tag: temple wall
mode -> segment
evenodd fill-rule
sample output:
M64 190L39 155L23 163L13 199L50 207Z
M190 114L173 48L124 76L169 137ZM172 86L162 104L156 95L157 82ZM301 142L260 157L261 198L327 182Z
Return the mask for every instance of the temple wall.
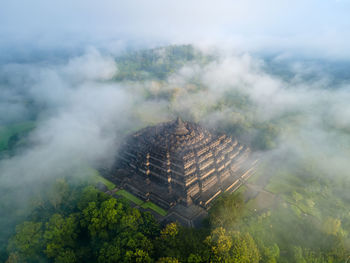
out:
M207 168L213 164L214 164L214 159L212 158L210 159L205 162L203 162L199 164L199 170L201 171Z
M200 188L198 183L197 183L195 184L194 184L189 188L185 191L187 191L187 195L190 196L194 196L200 192Z
M204 179L215 172L216 168L215 170L215 167L211 167L213 168L203 171L200 172L200 179L202 180Z
M212 176L207 179L202 181L202 191L204 192L208 190L214 185L218 182L218 180L216 176Z

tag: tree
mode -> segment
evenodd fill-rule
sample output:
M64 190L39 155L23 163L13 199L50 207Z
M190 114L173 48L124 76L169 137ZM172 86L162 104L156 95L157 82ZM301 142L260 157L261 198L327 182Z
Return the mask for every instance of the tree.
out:
M214 262L222 262L245 263L255 263L259 262L260 258L259 251L254 240L249 233L242 234L239 232L229 232L227 233L225 229L221 227L214 229L211 233L211 235L207 237L205 241L209 248L211 252L210 257L207 261Z
M173 222L167 225L166 226L162 231L161 229L161 239L166 240L174 239L178 233L179 231L179 226L178 224Z
M116 237L112 240L104 243L102 248L100 249L98 258L98 262L112 262L148 262L149 256L153 252L153 247L152 242L145 237L142 233L138 232L130 232L126 231L121 233Z
M127 251L125 257L124 261L130 263L128 262L132 263L136 262L137 263L148 263L152 262L152 260L149 255L148 252L144 251L140 249L135 250L137 251Z
M223 195L217 199L212 207L209 212L209 218L211 225L220 226L228 228L233 226L241 217L244 204L243 200L240 194L235 193L233 194L229 194Z
M160 235L156 240L156 244L157 252L158 256L163 257L175 257L177 254L177 244L176 239L179 232L179 225L176 223L171 223L167 225L161 230Z
M322 228L322 229L326 234L331 235L335 235L342 230L341 227L341 221L338 219L330 217L328 217L324 222Z
M43 235L42 224L41 222L36 222L26 221L16 227L16 233L14 237L10 240L8 248L9 251L14 253L17 252L19 258L26 260L29 262L37 262L41 256ZM11 257L12 259L16 256L12 255Z
M233 244L232 242L232 238L228 235L227 236L226 230L222 227L218 227L211 232L210 236L209 236L205 239L205 243L207 244L210 251L211 252L209 257L210 257L209 261L214 262L225 262L229 261L230 257L230 251Z
M143 233L148 237L150 238L154 238L160 234L160 228L159 223L158 223L150 212L146 212L142 214L142 222L139 226L139 231Z
M111 242L107 243L107 241L100 250L99 252L98 261L100 263L110 263L117 262L121 261L122 257L122 253L121 248L118 242Z
M187 260L188 263L198 263L202 262L202 257L200 255L194 254L190 254Z
M75 214L71 214L68 218L64 218L59 214L54 214L46 224L46 229L44 233L44 239L46 243L46 247L45 251L46 255L50 258L59 258L63 262L67 262L67 257L70 255L72 259L76 256L73 257L74 252L72 251L76 246L76 240L78 231L77 224L77 220ZM69 262L74 262L73 260Z
M97 202L90 202L86 208L82 212L82 216L81 225L88 228L91 237L95 238L99 238L107 240L109 237L117 227L120 217L123 212L123 207L121 203L117 202L117 199L111 198L105 201L100 204Z
M24 261L22 260L21 259L21 258L18 253L10 253L10 254L6 262L7 263L19 263Z
M307 263L303 256L303 251L301 247L299 246L297 246L293 248L293 253L294 261L297 263Z
M87 207L90 202L95 202L99 203L107 200L111 198L110 196L98 190L95 187L89 186L87 187L86 187L81 191L79 196L79 200L77 204L77 208L82 211L83 210Z
M55 210L56 209L63 203L66 198L67 200L70 192L70 188L67 182L62 178L56 180L51 189L48 193L48 200Z
M278 257L279 259L280 251L280 250L277 244L275 244L269 247L263 247L262 252L262 262L269 263L277 263Z
M340 262L344 262L346 258L340 258L342 259L335 260L331 257L326 256L322 251L313 251L309 249L305 248L304 249L299 246L295 246L293 249L293 253L294 261L297 263L327 263Z
M77 259L75 254L73 250L69 249L67 249L65 250L60 252L57 256L55 260L55 263L73 263L77 262Z
M122 215L120 221L120 226L125 232L128 228L128 231L135 231L138 229L139 225L142 221L141 214L139 210L135 209L127 209Z
M258 263L260 259L260 256L259 251L255 242L251 235L248 233L241 234L240 232L234 232L233 235L233 247L232 251L233 261L231 262L240 263Z
M156 263L179 263L178 259L171 257L161 257L163 258L159 258Z

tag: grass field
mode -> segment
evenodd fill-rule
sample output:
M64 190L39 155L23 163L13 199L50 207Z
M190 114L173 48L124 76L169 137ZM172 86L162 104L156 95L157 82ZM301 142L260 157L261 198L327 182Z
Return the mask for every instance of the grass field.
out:
M164 216L167 214L167 211L166 211L160 207L153 203L148 201L148 202L143 203L141 206L143 208L147 209L147 208L151 209L161 215Z
M127 191L123 189L116 191L116 194L123 197L128 200L145 209L150 209L163 216L164 216L168 213L165 210L153 203L149 201L145 202L135 196ZM86 167L88 176L88 180L91 184L95 185L99 182L100 182L106 185L109 190L115 189L116 185L111 182L100 175L98 171L97 170L90 167Z
M243 194L246 190L247 192L247 188L246 185L242 184L244 185L242 185L234 192L236 193Z
M302 191L304 188L304 182L299 178L293 174L285 172L282 172L272 178L271 178L267 186L265 186L265 190L275 194L281 194L291 193L294 191Z
M18 124L14 124L6 126L0 126L0 151L7 150L8 148L9 141L12 136L19 135L22 133L32 130L35 126L35 122L29 121L25 122L19 123Z
M121 190L119 190L115 193L118 195L122 196L136 204L140 206L144 203L142 200L136 197L130 193L123 189Z
M152 202L149 201L145 202L144 202L140 199L136 197L130 193L123 189L116 191L116 194L124 197L128 200L131 201L141 207L145 209L150 209L163 216L167 215L167 211L166 211Z
M109 190L116 188L116 185L111 182L100 175L98 171L97 170L90 167L86 168L88 169L89 178L88 179L91 183L95 185L96 184L99 182L100 182L106 185Z

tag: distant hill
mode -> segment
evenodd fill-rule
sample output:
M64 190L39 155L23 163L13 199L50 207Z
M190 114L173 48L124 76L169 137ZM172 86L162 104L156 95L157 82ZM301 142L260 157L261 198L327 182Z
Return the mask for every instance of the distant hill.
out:
M156 79L163 80L170 74L181 68L185 64L189 62L196 61L196 63L205 64L211 61L213 57L205 55L200 51L191 45L173 45L169 46L151 49L131 52L116 58L116 61L118 65L118 72L114 79L119 81L124 80L131 80L135 81L151 79Z

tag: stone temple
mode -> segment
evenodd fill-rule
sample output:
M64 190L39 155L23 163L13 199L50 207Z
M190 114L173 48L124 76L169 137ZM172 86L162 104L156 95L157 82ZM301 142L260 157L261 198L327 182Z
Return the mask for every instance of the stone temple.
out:
M215 134L195 123L183 122L179 117L177 120L159 124L155 126L147 127L129 136L121 148L116 162L113 168L106 176L123 188L145 201L151 201L168 211L168 217L160 219L167 221L177 221L190 226L195 225L198 220L206 215L206 210L221 193L235 191L254 171L256 160L250 159L250 149L236 140L223 134Z

